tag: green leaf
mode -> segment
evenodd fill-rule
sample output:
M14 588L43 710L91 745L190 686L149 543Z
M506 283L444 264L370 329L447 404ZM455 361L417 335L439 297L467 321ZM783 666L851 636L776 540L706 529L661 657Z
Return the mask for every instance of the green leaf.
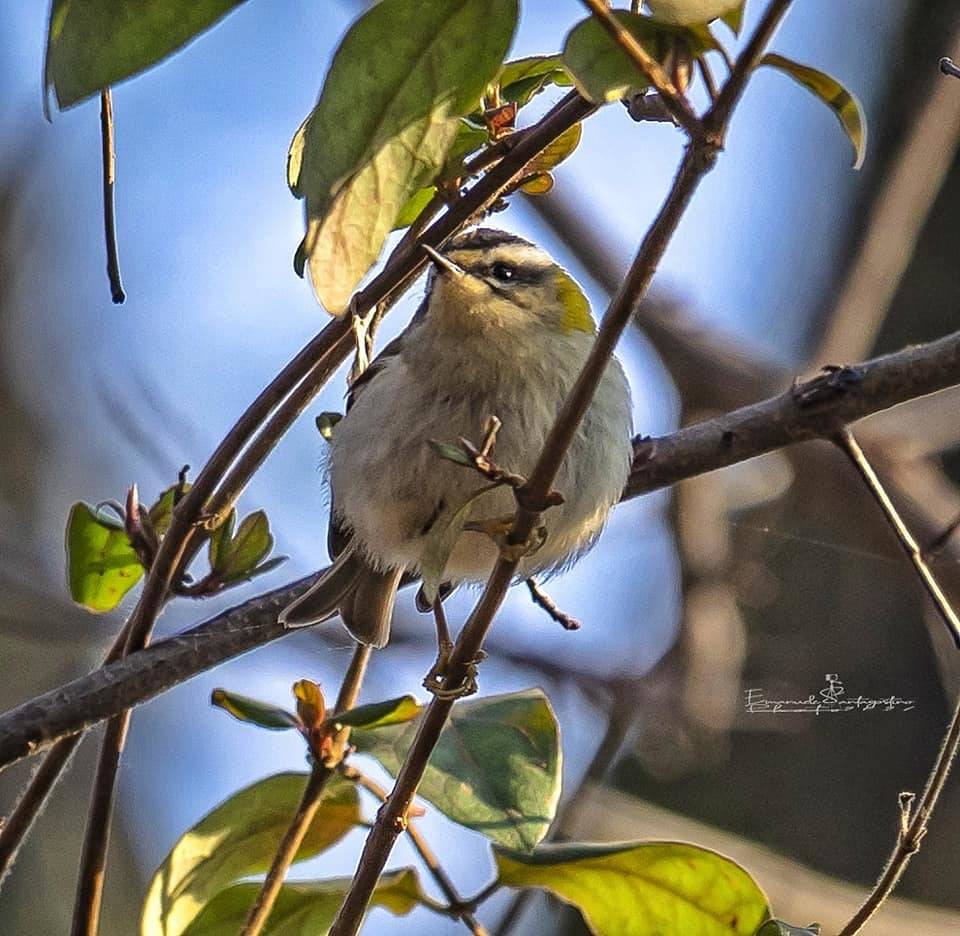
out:
M130 589L134 587L143 575L143 568L122 527L115 522L99 514L84 503L77 503L71 509L66 528L67 579L71 598L88 610L101 613L114 609Z
M181 837L151 880L141 919L141 936L181 936L207 903L224 888L241 878L266 871L301 799L308 777L306 773L282 773L263 779L240 791L218 806ZM321 805L296 856L297 862L320 853L341 839L361 819L356 786L336 776L327 785Z
M402 229L411 225L416 221L422 211L432 199L436 192L436 187L432 185L421 189L414 193L403 207L394 223L394 230Z
M605 845L583 844L541 846L529 855L495 848L495 858L501 882L509 887L541 887L578 908L595 936L649 936L654 933L683 934L687 936L753 936L760 922L769 916L765 895L743 868L717 853L685 843L655 842Z
M325 411L316 417L315 424L322 438L329 442L332 440L334 428L343 417L342 413Z
M154 530L161 538L169 528L177 498L181 491L185 494L190 491L191 486L188 482L182 486L178 482L162 491L154 505L150 508L149 513Z
M560 792L561 760L558 723L544 693L537 689L463 702L455 706L427 768L418 793L455 822L479 832L498 843L514 849L531 849L544 837L555 814ZM416 719L405 724L352 732L351 741L360 751L376 758L390 772L396 776L420 722Z
M435 453L442 458L463 466L471 468L475 467L474 462L470 455L458 444L440 442L432 439L427 441Z
M861 105L855 96L844 88L837 80L817 69L807 66L775 53L767 53L761 58L760 65L766 65L777 69L788 75L824 102L834 113L852 144L854 151L853 169L861 169L866 154L867 134L866 120Z
M279 707L217 687L211 694L211 703L215 706L220 707L240 721L252 723L271 730L286 730L299 727L299 722L293 714Z
M562 55L564 64L582 93L596 103L610 102L646 90L649 85L635 63L617 44L598 20L591 16L580 22L567 36ZM693 55L697 56L717 45L707 29L689 28L666 23L648 16L622 11L613 11L613 15L639 41L652 57L662 61L679 42Z
M475 109L485 87L495 76L513 36L517 18L517 0L383 0L366 11L349 30L334 57L315 109L293 139L287 169L293 193L307 201L306 253L312 284L323 306L337 315L346 310L352 291L378 258L384 241L411 196L431 183L445 162L460 127L459 117Z
M537 94L549 85L568 86L572 84L572 80L564 67L562 57L558 54L550 56L533 56L512 61L505 64L498 78L501 100L515 103L520 107L524 106Z
M228 541L221 541L211 555L215 554L216 564L211 562L212 567L224 583L230 582L245 578L266 570L262 567L258 569L258 565L272 549L274 540L269 527L269 521L264 511L258 510L244 518L234 536Z
M54 88L59 109L63 110L111 85L147 69L186 44L240 4L244 0L138 0L134 2L118 2L114 0L54 0L49 21L45 66L45 88Z
M220 570L226 562L229 555L235 527L237 514L235 509L230 511L224 522L211 533L208 545L208 561L211 569Z
M821 926L817 923L813 923L806 927L795 927L778 920L769 920L758 929L755 936L820 936Z
M741 0L741 2L731 10L720 17L721 21L738 37L742 29L743 21L745 12L746 0Z
M326 936L351 883L349 878L336 879L283 885L269 918L262 931L264 936ZM184 932L184 936L235 936L241 929L260 889L259 884L238 884L220 892ZM426 899L420 887L416 872L411 867L383 874L374 892L371 903L385 908L395 915L405 915Z
M692 25L705 24L719 18L725 19L735 16L739 7L741 17L745 0L647 0L647 4L654 16L668 23L679 25Z
M357 728L370 729L405 723L416 717L422 711L414 696L406 695L395 699L355 707L330 719L337 724Z
M436 600L448 560L468 520L475 501L481 496L492 490L496 485L487 485L476 490L468 496L464 503L455 508L443 510L432 525L423 544L420 557L419 570L422 582L421 591L427 603L431 605Z

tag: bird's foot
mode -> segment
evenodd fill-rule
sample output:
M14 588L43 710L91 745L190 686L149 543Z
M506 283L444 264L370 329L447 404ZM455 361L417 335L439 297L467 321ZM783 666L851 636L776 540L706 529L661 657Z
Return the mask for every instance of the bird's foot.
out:
M543 545L547 537L546 527L541 525L534 529L526 541L519 543L511 543L510 538L514 523L514 516L511 515L484 521L466 523L464 530L483 533L492 539L499 549L502 556L511 561L518 561L536 553Z
M447 672L449 668L449 658L453 648L452 644L448 643L439 647L437 660L423 681L424 688L440 700L454 700L474 694L478 691L477 682L477 666L488 656L482 650L477 657L465 665L465 675L458 685L449 685Z

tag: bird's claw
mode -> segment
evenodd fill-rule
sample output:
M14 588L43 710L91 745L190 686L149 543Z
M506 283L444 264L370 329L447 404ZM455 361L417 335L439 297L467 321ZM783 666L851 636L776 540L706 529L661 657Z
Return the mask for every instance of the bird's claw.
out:
M451 701L474 694L478 691L477 680L477 667L486 657L486 653L481 651L476 658L465 665L466 674L457 686L448 686L446 673L453 644L440 645L436 662L423 680L423 687L438 699L446 701Z

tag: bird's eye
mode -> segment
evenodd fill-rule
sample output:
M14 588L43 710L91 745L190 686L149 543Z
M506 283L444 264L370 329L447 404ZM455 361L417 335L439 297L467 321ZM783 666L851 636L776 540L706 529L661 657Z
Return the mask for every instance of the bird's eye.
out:
M504 282L508 282L514 278L516 271L514 267L504 262L496 262L490 267L490 272L493 277L499 281Z

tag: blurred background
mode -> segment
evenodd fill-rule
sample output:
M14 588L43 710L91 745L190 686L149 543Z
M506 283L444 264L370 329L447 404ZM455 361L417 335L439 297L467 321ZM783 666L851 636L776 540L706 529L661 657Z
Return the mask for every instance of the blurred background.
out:
M566 634L515 589L494 630L480 686L489 693L541 685L557 709L565 741L565 800L558 836L690 839L740 858L768 891L781 917L839 927L876 877L897 834L897 793L922 786L960 684L960 663L875 507L842 457L823 444L807 444L622 505L596 549L548 591L584 628ZM107 617L92 617L69 604L64 583L63 527L72 502L119 498L133 480L150 499L187 463L198 467L253 396L326 320L290 262L302 234L301 208L285 187L285 158L290 137L314 102L332 51L360 4L252 0L178 55L114 90L120 256L128 300L111 305L102 239L98 104L90 101L45 123L40 102L45 5L0 5L0 435L0 707L5 709L94 667L134 601ZM872 135L865 167L853 173L848 143L826 109L779 73L759 73L735 118L726 155L701 188L620 351L635 391L635 431L655 435L777 392L799 374L940 336L957 327L960 293L958 254L960 83L938 75L940 55L960 56L960 13L950 0L807 0L796 5L773 46L839 77L863 101ZM294 680L307 675L333 693L351 652L346 635L335 626L280 641L191 681L137 711L120 778L103 933L132 934L147 880L179 834L223 798L259 776L304 766L297 739L252 731L209 707L214 685L283 703ZM580 278L600 312L670 185L682 136L667 125L635 124L613 104L587 123L580 150L560 169L553 195L514 205L492 222L539 241ZM960 511L959 394L945 393L869 420L858 431L922 543L931 543ZM282 442L242 499L242 512L265 507L287 563L264 580L215 603L174 602L160 622L160 635L176 632L230 604L317 568L325 562L325 504L319 468L324 444L306 416ZM67 932L96 742L89 737L28 841L0 900L0 933ZM921 934L960 931L955 843L960 835L960 791L954 780L897 896L868 932ZM432 625L402 596L390 649L375 656L363 697L373 700L417 688L434 654ZM823 688L827 673L840 676L849 695L914 699L911 711L773 716L746 712L743 691L760 687L770 698L802 698ZM486 843L431 812L421 823L464 893L475 892L492 873ZM490 929L530 934L582 932L576 916L540 897L518 905L504 893L480 912ZM513 56L555 51L584 10L579 3L527 0ZM366 933L454 933L455 923L419 913L399 920L375 909ZM362 838L359 831L297 874L351 874ZM960 601L959 536L940 553L935 569ZM0 776L0 814L9 809L34 765L21 764ZM419 300L419 283L384 323L380 344L402 327ZM310 410L342 408L342 373ZM475 595L462 592L450 602L450 621L461 621ZM404 844L392 864L416 863ZM750 0L748 28L764 4Z

